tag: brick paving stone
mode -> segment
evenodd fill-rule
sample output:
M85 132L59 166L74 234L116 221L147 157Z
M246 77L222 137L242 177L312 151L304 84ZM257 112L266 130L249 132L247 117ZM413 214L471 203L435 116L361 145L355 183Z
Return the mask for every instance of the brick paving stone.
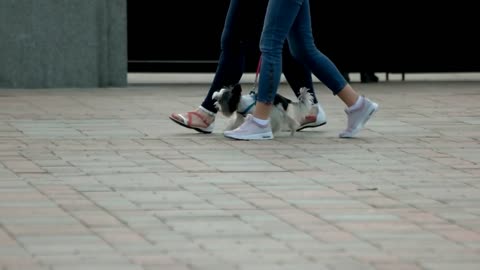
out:
M65 254L43 255L35 257L35 260L45 265L69 265L94 263L107 264L128 264L130 263L129 259L122 255L113 252L111 253L106 253L94 254L96 253L88 254L71 254L73 255Z
M177 262L174 259L167 255L155 254L157 255L148 255L144 256L140 255L136 256L130 256L129 258L133 263L141 265L144 268L149 265L164 266L165 268L163 269L169 269L168 267L169 265L173 265Z
M0 230L0 247L8 247L16 245L16 242L14 238L9 235L4 231Z
M300 264L309 263L308 259L304 256L290 250L276 250L268 251L270 250L260 251L242 251L242 250L235 252L225 250L223 251L218 251L212 252L215 256L231 264L240 264L246 261L250 261L258 263L262 263L277 264L281 265L286 264Z
M323 265L319 263L312 263L290 264L267 264L269 263L261 264L249 263L245 263L239 268L242 270L271 270L275 269L280 270L294 270L298 269L307 270L327 270L326 266Z
M351 269L368 270L375 270L375 268L368 263L357 261L359 260L350 259L346 259L348 260L329 261L325 263L325 264L329 270L347 270Z
M93 262L95 263L81 263L73 265L69 263L65 264L53 265L52 269L55 270L81 270L91 269L114 270L140 270L144 269L139 265L137 265L130 263L101 263L97 263Z
M22 160L3 160L2 162L4 166L10 170L15 173L33 173L44 172L44 170L34 163L28 160L24 159Z
M11 269L46 269L44 268L40 268L44 266L42 266L31 257L29 256L0 256L0 265L1 269L6 269L10 270Z
M29 222L23 222L20 224L4 225L7 230L16 236L31 235L87 235L91 233L87 228L80 224L76 224L72 222L72 224L41 224ZM56 219L53 217L48 217L51 219Z
M148 270L191 270L192 268L188 265L186 264L176 263L174 264L170 264L152 265L147 265L143 266L143 269Z
M125 245L146 244L150 242L138 233L123 229L123 226L122 228L117 230L109 228L105 230L94 230L100 238L101 237L104 241L115 247L121 245Z
M208 266L213 266L217 267L223 265L227 269L233 265L223 260L218 256L216 256L210 252L208 252L202 249L183 249L179 247L175 249L170 250L165 254L171 257L179 263L182 264L187 265L193 269Z
M82 210L72 212L72 215L88 227L96 228L97 227L115 227L122 226L122 222L112 215L108 213L103 211L99 211L100 209L96 211Z
M412 263L376 263L378 264L374 264L375 269L378 270L423 270L424 268L416 264Z
M431 262L433 263L422 263L421 266L426 270L446 270L450 269L463 270L473 270L478 269L479 265L480 267L480 262L475 263L463 262L456 262L448 263L443 262L441 263L437 263Z

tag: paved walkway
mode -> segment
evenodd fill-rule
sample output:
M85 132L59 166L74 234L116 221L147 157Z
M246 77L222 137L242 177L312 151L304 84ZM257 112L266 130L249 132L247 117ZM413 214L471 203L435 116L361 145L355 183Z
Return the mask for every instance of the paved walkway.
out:
M381 104L380 110L357 139L338 139L337 134L346 124L342 104L322 86L316 87L328 116L327 126L290 136L286 133L268 142L243 142L226 139L220 134L226 119L218 117L217 133L210 135L197 134L172 123L167 117L169 113L188 110L198 105L206 91L206 85L133 85L127 89L0 90L0 270L64 269L161 270L270 270L479 270L480 263L480 82L407 82L355 84L358 90ZM284 84L280 92L292 96Z

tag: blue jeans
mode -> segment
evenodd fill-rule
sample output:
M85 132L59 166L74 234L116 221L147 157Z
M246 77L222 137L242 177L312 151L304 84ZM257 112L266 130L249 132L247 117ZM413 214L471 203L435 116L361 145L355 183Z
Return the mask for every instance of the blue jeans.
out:
M248 50L255 47L261 34L266 9L267 9L268 0L231 0L223 29L221 40L221 50L217 69L209 91L201 105L204 108L215 113L217 112L212 99L213 93L223 87L237 84L240 80L245 70L245 66L246 54ZM284 63L289 66L285 68L284 74L287 81L298 96L300 87L305 87L309 88L314 97L314 102L317 103L313 87L311 72L304 65L293 59L288 50L282 50L279 52L288 60Z
M277 91L280 81L282 70L282 49L287 39L292 55L300 62L304 63L309 70L332 91L335 95L346 86L347 82L332 61L317 49L314 40L311 27L309 0L270 0L268 5L262 34L260 44L260 48L262 55L262 64L260 73L257 100L267 104L271 104Z

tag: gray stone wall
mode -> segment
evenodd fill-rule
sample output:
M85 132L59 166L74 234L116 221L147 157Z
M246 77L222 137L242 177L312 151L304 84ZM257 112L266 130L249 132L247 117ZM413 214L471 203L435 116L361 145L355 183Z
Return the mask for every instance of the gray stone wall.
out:
M119 87L127 85L127 33L126 0L0 0L0 87L7 88L49 88L72 87Z

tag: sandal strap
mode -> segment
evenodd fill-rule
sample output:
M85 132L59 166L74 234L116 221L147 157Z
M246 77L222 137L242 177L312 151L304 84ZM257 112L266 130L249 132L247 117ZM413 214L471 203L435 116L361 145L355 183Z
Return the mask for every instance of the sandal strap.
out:
M210 111L206 109L202 106L199 106L198 108L207 114L211 116L215 117L216 114L215 113Z
M194 112L188 112L186 113L188 118L188 125L191 126L192 126L192 115L194 115L200 119L205 124L205 128L209 126L210 125L205 117L197 112L193 111Z

